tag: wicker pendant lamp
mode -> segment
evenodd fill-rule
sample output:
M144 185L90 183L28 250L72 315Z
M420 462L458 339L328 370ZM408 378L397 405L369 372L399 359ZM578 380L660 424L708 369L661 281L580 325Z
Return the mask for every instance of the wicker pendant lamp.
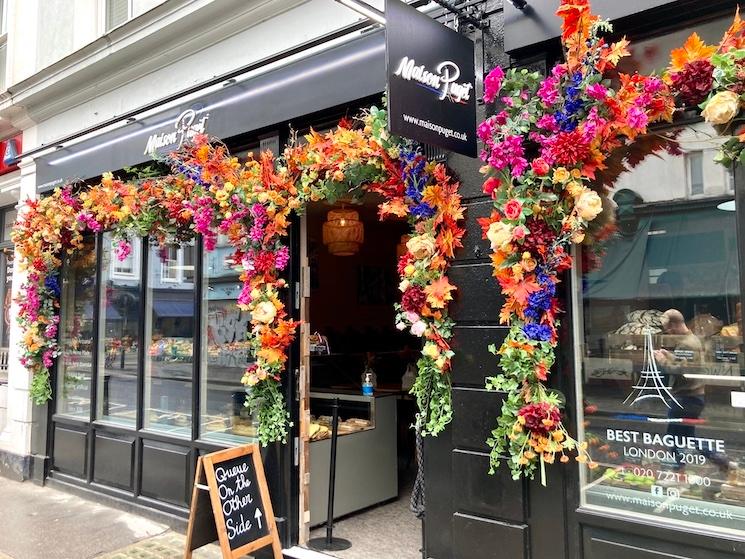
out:
M327 219L322 228L323 236L323 242L328 248L330 254L338 256L350 256L356 254L359 250L360 246L364 240L364 228L357 211L345 208L331 210L328 212Z

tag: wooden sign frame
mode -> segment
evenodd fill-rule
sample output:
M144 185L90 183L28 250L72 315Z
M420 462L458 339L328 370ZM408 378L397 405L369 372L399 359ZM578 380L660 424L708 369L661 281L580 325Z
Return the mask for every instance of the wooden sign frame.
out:
M262 462L258 444L252 444L207 454L198 458L191 503L184 559L191 559L194 550L218 539L223 559L237 559L258 549L271 545L274 559L282 559L282 550ZM217 481L215 475L215 465L242 456L251 456L267 525L268 534L233 550L230 546L225 520L221 506ZM196 531L196 523L198 516L204 516L206 507L205 493L209 494L211 509L211 516L214 523L213 531L199 541L195 541ZM211 541L205 541L211 537Z

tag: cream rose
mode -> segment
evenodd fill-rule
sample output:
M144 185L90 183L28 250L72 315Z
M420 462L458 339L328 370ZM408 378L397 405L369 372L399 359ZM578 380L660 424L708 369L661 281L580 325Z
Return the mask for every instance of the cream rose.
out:
M275 318L276 314L276 308L272 302L268 301L263 301L254 308L252 312L252 318L253 320L267 324L271 322Z
M739 95L731 91L722 91L713 96L708 102L702 113L706 121L715 124L726 124L736 117L739 111L740 103Z
M436 247L436 243L434 237L428 235L421 235L412 237L406 244L408 251L417 259L421 259L429 257L434 254Z
M501 248L512 240L512 227L498 220L490 225L486 235L491 244L491 248L495 251Z
M579 196L576 202L575 207L580 218L588 222L593 220L602 210L602 201L599 195L595 192L589 189L585 189Z

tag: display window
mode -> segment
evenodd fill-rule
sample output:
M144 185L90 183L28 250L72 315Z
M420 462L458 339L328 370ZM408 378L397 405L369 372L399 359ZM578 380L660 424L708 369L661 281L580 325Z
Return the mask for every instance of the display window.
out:
M232 266L231 256L233 252L225 236L220 236L215 250L206 254L203 270L203 287L206 295L201 299L202 311L201 337L202 341L201 362L202 377L200 389L201 415L201 438L233 444L245 442L256 434L253 418L245 405L245 391L240 381L250 358L250 342L246 339L250 326L250 313L237 307L237 300L242 288L239 274Z
M580 426L590 453L600 467L581 471L583 506L607 509L635 517L644 516L724 530L743 530L745 515L745 360L743 353L740 256L743 247L738 246L734 183L730 171L712 161L721 140L709 125L700 123L678 130L680 154L648 159L620 178L614 190L618 230L598 258L597 247L584 247L583 270L578 270L574 302Z
M65 261L62 268L60 323L58 329L61 354L57 368L57 382L58 392L56 411L59 414L88 420L90 416L90 402L91 378L93 373L94 333L94 315L96 292L95 286L96 268L96 237L88 236L84 239L83 246Z

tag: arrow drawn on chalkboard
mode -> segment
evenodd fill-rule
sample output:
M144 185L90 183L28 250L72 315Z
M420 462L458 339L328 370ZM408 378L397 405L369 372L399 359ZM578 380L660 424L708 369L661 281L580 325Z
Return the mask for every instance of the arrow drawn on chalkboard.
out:
M263 529L262 526L262 522L261 520L262 514L259 508L257 508L255 514L255 519L257 520L259 528L259 530Z

